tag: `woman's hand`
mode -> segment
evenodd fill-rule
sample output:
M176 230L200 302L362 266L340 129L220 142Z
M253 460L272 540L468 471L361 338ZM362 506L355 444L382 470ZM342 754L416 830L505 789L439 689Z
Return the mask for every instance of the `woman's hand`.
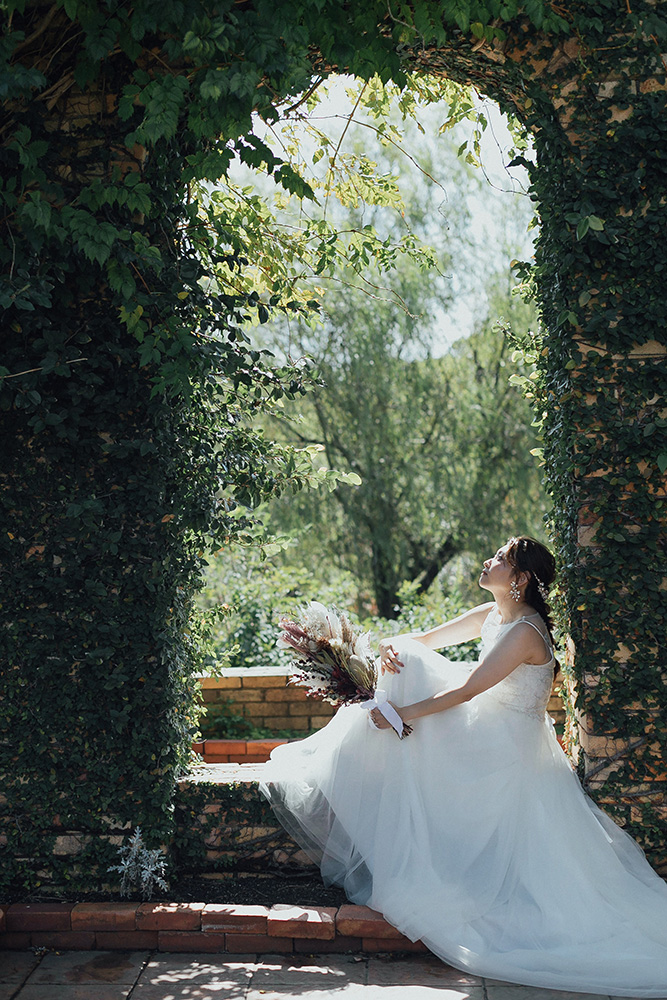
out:
M371 710L370 715L373 722L377 729L382 730L393 728L391 725L381 712L379 708L375 708ZM398 708L389 702L395 710L401 719L403 719L402 710Z
M401 668L404 664L398 657L398 655L390 639L384 639L379 642L381 669L381 675L386 672L395 673L399 673Z

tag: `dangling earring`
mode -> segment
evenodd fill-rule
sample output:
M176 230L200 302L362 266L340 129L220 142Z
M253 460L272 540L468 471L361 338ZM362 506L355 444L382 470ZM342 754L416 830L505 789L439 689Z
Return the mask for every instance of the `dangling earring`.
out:
M515 602L519 602L521 598L521 593L519 588L515 580L512 580L510 584L509 591L511 597Z

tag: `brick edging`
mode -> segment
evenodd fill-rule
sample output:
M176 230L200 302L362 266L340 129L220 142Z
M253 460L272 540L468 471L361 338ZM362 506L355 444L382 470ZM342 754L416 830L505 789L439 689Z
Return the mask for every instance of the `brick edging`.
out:
M216 739L193 741L192 750L202 756L205 763L264 763L268 760L274 748L290 741L286 739Z
M426 947L403 936L378 913L368 907L346 904L340 907L302 907L279 903L272 906L165 902L141 903L84 903L22 903L0 906L0 948L21 950L36 947L82 950L142 950L244 953L272 952L277 953L412 951L426 952Z

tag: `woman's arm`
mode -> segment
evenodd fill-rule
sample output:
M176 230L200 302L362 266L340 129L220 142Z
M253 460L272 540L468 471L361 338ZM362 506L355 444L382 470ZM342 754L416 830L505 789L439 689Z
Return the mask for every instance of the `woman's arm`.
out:
M446 646L459 644L474 639L479 638L482 624L494 606L494 602L489 602L477 606L449 621L426 632L410 634L410 637L432 649L438 649Z
M539 663L544 654L543 641L534 629L524 623L517 623L517 627L511 629L494 647L460 687L438 693L419 702L396 709L403 721L409 723L419 718L440 712L464 703L503 680L520 664L528 662ZM371 716L379 729L387 728L389 725L379 713L373 712Z
M482 625L489 612L494 606L493 601L478 606L449 621L426 632L405 634L397 637L384 639L379 642L382 671L398 672L402 664L393 645L397 638L411 638L432 649L438 649L444 646L458 644L479 637Z
M512 628L493 648L459 688L437 694L431 697L398 710L402 718L407 722L427 715L434 714L464 703L503 680L520 664L532 661L537 662L544 655L543 642L534 629L524 623L518 623L518 627Z

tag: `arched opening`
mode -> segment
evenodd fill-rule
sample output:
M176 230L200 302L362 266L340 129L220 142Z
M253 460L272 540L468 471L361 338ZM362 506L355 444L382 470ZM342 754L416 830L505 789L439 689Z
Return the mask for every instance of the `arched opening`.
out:
M307 90L315 76L335 68L400 80L411 68L469 82L519 114L536 139L537 167L530 170L541 223L534 280L548 335L535 388L545 415L545 461L554 507L554 532L565 584L562 613L569 635L587 777L592 792L641 836L657 864L662 859L665 804L661 610L665 583L658 555L665 547L664 299L646 279L647 260L656 275L663 270L665 71L657 40L663 28L651 3L637 3L603 25L587 4L564 19L546 4L481 11L476 22L455 3L403 5L395 11L380 4L269 6L247 3L209 10L145 4L107 14L75 5L48 9L37 2L14 6L5 26L3 172L5 179L3 435L5 440L3 557L12 581L5 598L3 760L6 802L2 807L8 880L31 879L36 866L57 882L78 865L82 880L107 864L127 825L141 825L156 843L169 840L174 777L185 752L194 651L186 620L198 579L201 538L222 542L243 527L219 487L248 504L295 477L243 428L254 398L300 389L300 371L275 374L244 349L241 327L246 311L266 308L251 292L226 296L206 288L202 246L242 270L246 245L226 219L212 232L188 202L188 183L224 173L234 152L251 163L268 154L247 136L252 110L271 118L275 101ZM300 183L284 163L270 163L288 186ZM224 414L213 430L201 414Z

